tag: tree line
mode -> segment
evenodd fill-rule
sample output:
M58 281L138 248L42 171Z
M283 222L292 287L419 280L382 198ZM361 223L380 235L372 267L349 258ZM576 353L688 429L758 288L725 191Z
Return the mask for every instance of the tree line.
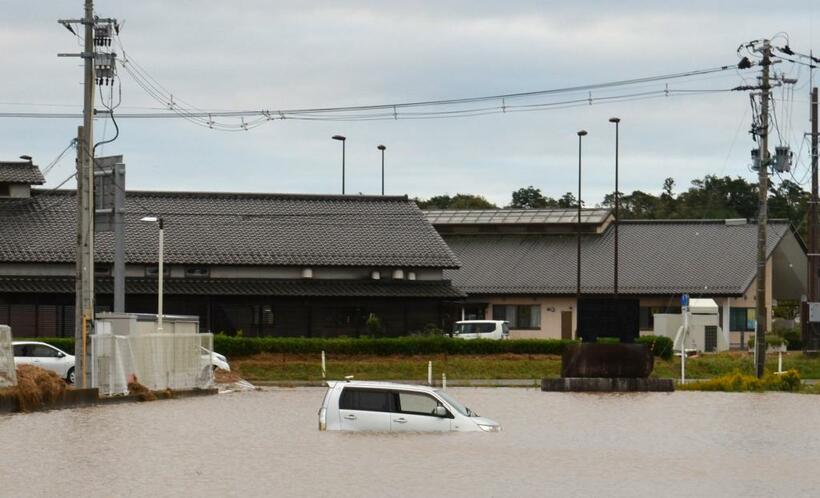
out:
M758 184L739 177L708 175L700 179L693 179L688 189L676 193L674 178L665 178L660 193L656 194L635 190L630 193L620 193L620 205L621 219L697 219L756 218L758 209L757 204ZM769 182L769 217L787 219L804 235L806 230L806 215L810 193L803 190L798 183L785 179L778 184ZM577 208L577 199L570 191L556 198L544 195L539 187L527 186L512 192L510 203L503 207L528 209L543 208ZM434 196L428 199L415 199L421 209L491 209L499 207L482 196L460 193L453 196L445 195ZM614 208L614 192L606 195L597 207Z

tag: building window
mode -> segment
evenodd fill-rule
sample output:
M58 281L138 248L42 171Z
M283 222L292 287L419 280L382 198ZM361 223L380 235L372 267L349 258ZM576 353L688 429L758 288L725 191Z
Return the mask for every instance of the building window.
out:
M748 308L730 307L730 331L754 331L756 323L756 312L755 308Z
M540 305L493 305L493 320L504 320L509 322L510 329L540 329Z
M185 269L185 277L202 278L209 276L209 268L205 267L189 267Z
M149 277L158 278L158 266L145 266L145 276ZM170 268L167 266L163 266L163 277L166 278L170 277Z
M485 319L485 314L486 304L482 303L469 303L463 305L463 309L464 313L463 315L465 320L481 320Z
M654 330L654 314L681 314L681 307L677 306L641 306L639 309L639 330Z
M94 270L95 276L100 277L110 276L111 272L111 268L109 266L105 265L95 265Z
M0 183L0 197L9 197L10 195L10 185L7 183Z

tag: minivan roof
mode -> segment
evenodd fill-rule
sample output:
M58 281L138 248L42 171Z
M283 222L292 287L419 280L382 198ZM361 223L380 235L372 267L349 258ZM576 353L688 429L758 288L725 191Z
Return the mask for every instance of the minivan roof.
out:
M509 323L508 321L504 320L464 320L460 321L455 322L457 323Z
M348 381L327 381L328 386L332 388L338 385L342 385L346 387L361 387L387 389L395 389L410 390L424 392L429 392L434 390L434 388L429 386L414 384L407 384L391 382L373 381L359 381L352 380Z

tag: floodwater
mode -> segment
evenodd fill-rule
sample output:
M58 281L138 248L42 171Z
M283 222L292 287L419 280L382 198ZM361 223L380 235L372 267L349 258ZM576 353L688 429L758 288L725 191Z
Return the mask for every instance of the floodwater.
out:
M543 393L531 388L453 388L448 391L481 414L502 422L502 433L417 434L348 434L317 431L316 414L325 391L317 387L228 394L210 397L5 416L0 416L0 496L33 496L175 496L470 496L817 496L820 491L820 396L784 394L661 393L617 395Z

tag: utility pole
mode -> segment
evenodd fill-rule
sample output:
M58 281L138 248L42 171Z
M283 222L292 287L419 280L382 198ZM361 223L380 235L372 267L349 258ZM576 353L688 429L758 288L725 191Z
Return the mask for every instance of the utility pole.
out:
M94 45L109 46L112 30L119 30L115 19L101 19L94 16L93 0L84 0L84 15L81 19L59 20L58 22L73 34L77 35L72 25L83 25L84 48L81 54L57 54L61 57L81 57L84 62L83 125L78 129L77 158L77 186L78 208L76 270L75 328L76 360L75 371L79 386L87 387L89 374L88 361L90 349L88 345L88 335L93 332L94 308L94 163L93 125L95 96L95 83L102 83L103 77L98 81L97 67L99 66L106 83L113 80L115 54L111 53L98 54Z
M767 329L767 308L766 304L767 296L766 288L767 282L766 274L767 258L767 204L769 155L768 148L770 81L771 45L769 40L764 40L762 48L761 109L761 126L759 131L760 143L760 165L758 169L758 200L759 208L758 213L757 268L756 283L757 281L756 303L755 370L758 378L763 377L764 369L766 348L765 337Z
M817 253L817 221L818 185L818 87L813 87L811 94L810 108L811 124L811 154L812 190L808 216L808 230L809 246L808 250L807 303L817 303L817 286L818 276ZM815 324L809 321L808 304L801 309L802 333L802 339L804 351L816 351L818 347L815 329Z

